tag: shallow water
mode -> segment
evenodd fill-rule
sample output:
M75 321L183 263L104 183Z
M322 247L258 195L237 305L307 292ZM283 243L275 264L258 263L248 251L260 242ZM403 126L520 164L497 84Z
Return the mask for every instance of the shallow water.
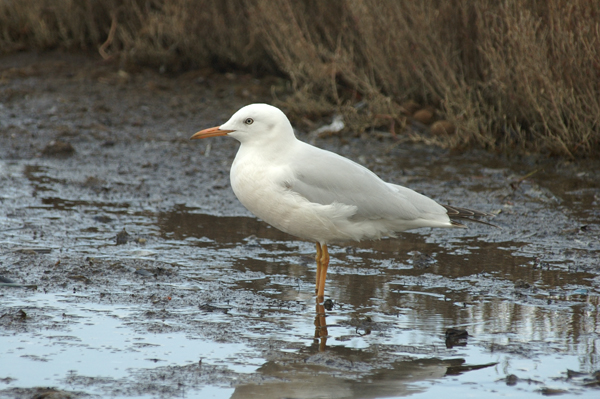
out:
M419 145L394 146L393 142L329 139L318 140L316 144L358 160L388 180L409 186L443 202L493 212L500 229L474 224L467 230L419 230L396 239L330 247L332 258L325 295L334 302L331 311L314 305L314 244L296 240L250 216L235 199L228 185L228 168L237 146L231 141L215 139L211 145L183 140L200 127L215 125L213 111L222 100L188 90L189 82L145 73L123 86L102 84L88 77L34 75L16 75L2 90L28 90L27 96L6 98L0 110L0 276L9 279L0 286L0 397L32 397L41 386L69 392L74 396L129 397L300 398L465 397L525 397L535 393L598 397L598 385L592 373L600 369L600 239L600 181L596 165L525 159L510 160L475 151L458 155ZM71 141L77 152L67 157L39 156L47 141L58 136ZM164 103L176 93L183 98L203 97L205 106L171 113ZM171 89L148 96L145 79L158 80ZM446 341L448 328L467 329L467 340ZM131 114L108 111L117 100L128 106ZM141 125L128 122L154 115L154 124ZM122 229L128 233L122 245L115 245ZM91 111L84 114L78 108L91 101Z

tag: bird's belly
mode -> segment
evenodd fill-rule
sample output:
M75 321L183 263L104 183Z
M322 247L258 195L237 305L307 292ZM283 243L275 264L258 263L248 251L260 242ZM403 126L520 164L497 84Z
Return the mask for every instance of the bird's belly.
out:
M256 170L252 173L241 173L232 168L231 182L234 193L243 205L256 216L276 228L282 231L300 238L324 243L335 241L349 240L356 238L347 234L336 225L336 219L346 220L353 214L353 209L345 209L343 205L324 205L312 203L299 195L291 191L283 184L279 183L277 177L265 175Z

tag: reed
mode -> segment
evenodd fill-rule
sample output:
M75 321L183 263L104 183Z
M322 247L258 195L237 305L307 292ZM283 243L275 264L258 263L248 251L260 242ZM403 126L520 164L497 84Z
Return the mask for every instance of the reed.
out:
M111 0L6 0L0 3L0 51L4 53L26 49L97 49L103 57L118 57L124 64L136 63L178 70L209 66L219 69L236 68L260 74L283 73L290 79L295 94L279 100L293 116L322 115L337 111L345 116L348 131L359 133L375 128L393 128L400 134L404 126L412 125L409 138L449 147L480 146L495 151L548 153L576 159L600 154L600 11L595 0L509 0L505 1L431 0L418 1L352 0L325 1L313 0ZM421 125L414 113L420 108L432 111L433 121L443 119L453 129L432 130Z

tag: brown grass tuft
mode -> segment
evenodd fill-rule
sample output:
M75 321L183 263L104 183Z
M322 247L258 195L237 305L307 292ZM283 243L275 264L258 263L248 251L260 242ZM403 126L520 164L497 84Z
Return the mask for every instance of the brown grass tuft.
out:
M0 3L0 52L32 48L44 49L54 47L96 49L105 57L119 57L122 61L160 66L173 70L204 66L220 68L241 68L259 73L284 72L289 78L295 94L281 101L294 116L317 116L337 111L345 116L348 128L358 133L374 127L398 129L420 108L435 107L437 115L456 126L455 133L430 137L427 141L450 147L475 145L499 151L543 152L572 157L591 156L600 154L600 11L595 0L508 1L426 0L420 2L368 0L319 1L265 0L116 0L108 1L86 0L7 0Z

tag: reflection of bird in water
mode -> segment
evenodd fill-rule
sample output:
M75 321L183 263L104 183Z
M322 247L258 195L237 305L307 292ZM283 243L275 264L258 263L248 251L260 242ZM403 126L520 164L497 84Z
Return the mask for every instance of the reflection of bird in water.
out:
M385 182L368 169L348 159L334 153L320 149L298 140L287 117L278 108L265 104L253 104L242 108L222 125L197 132L190 139L197 139L218 136L230 136L238 140L241 144L231 168L230 177L233 191L244 206L258 217L280 230L298 237L316 242L316 290L318 302L323 300L325 283L329 260L327 245L332 242L381 238L387 236L394 237L397 232L424 227L466 227L455 220L489 215L482 212L440 205L433 200L408 188Z
M463 372L492 366L496 363L464 367L465 360L460 358L443 360L435 358L406 359L406 357L398 356L396 361L389 362L367 351L352 349L341 346L334 346L328 352L308 353L302 351L296 356L289 354L287 359L279 359L267 362L256 371L262 378L256 383L239 384L230 399L245 398L259 398L263 399L288 398L371 398L410 396L427 390L427 385L422 382L432 383L443 378L457 369L464 368Z

